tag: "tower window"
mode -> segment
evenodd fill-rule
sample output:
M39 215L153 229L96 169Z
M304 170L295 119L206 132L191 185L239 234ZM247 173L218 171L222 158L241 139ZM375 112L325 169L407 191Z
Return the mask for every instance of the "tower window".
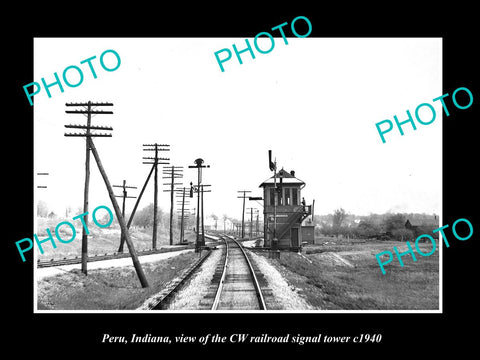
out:
M294 188L292 190L292 205L299 205L298 202L298 189Z
M288 188L284 188L285 196L284 195L285 201L285 205L292 205L291 202L290 190L292 189Z
M269 198L269 204L270 206L274 206L275 196L275 190L272 186L272 188L270 188L269 196L270 200Z

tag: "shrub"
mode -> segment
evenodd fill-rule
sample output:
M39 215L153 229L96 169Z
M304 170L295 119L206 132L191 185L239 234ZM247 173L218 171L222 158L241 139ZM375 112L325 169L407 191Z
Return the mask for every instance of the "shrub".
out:
M399 228L401 229L395 229L391 231L392 236L395 240L400 241L405 241L414 240L414 237L415 235L413 231L408 229L403 229Z

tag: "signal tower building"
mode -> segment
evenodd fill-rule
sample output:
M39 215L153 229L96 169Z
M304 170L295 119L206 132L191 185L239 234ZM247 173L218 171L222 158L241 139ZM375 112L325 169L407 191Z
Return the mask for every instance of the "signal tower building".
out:
M302 223L308 216L312 214L312 206L306 204L301 195L301 190L307 185L303 181L295 177L295 171L287 172L283 168L273 176L265 181L259 186L263 188L264 210L264 247L270 248L274 247L273 239L275 234L278 249L288 249L296 251L301 248L302 240Z

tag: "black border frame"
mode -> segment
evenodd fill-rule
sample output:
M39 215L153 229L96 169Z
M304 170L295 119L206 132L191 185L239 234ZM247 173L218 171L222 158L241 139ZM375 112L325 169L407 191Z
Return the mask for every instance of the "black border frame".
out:
M6 233L4 253L8 265L4 268L6 316L12 315L5 325L8 331L6 342L8 347L21 352L25 344L37 355L51 353L51 349L67 347L70 355L103 351L110 354L132 352L154 351L160 355L172 350L177 354L184 351L195 351L197 356L205 352L220 352L227 347L240 351L246 350L266 350L283 354L306 350L317 356L332 351L352 350L357 354L365 352L375 356L389 356L397 352L403 355L412 355L440 353L443 349L459 347L465 352L475 345L475 324L469 322L475 310L475 259L478 252L478 215L474 208L478 193L476 185L476 147L474 125L478 115L478 82L474 82L476 66L475 7L458 2L446 10L441 4L423 8L402 3L381 8L376 6L340 4L340 10L317 4L299 10L289 4L273 4L265 11L241 3L237 5L225 4L211 10L204 8L194 9L187 5L177 12L159 3L142 6L124 3L104 7L84 4L57 12L38 5L16 12L13 29L4 29L5 34L14 33L7 42L8 54L3 56L8 62L4 68L11 78L7 78L7 107L11 110L5 120L6 132L18 140L4 145L9 151L4 154L6 165L4 189L15 196L7 200ZM364 314L309 313L301 314L90 314L33 314L33 284L32 256L23 264L13 242L33 234L33 109L26 101L22 86L33 81L33 37L69 37L229 37L252 38L258 33L299 16L306 16L314 26L310 37L443 37L443 93L451 94L459 87L468 87L474 95L473 105L467 110L451 109L451 115L443 118L443 224L451 224L459 218L468 218L474 226L474 236L466 242L451 240L449 248L443 247L443 314L398 313ZM200 336L210 332L228 336L235 333L314 336L320 334L354 336L361 333L381 333L383 337L380 344L273 344L176 344L165 346L158 344L101 344L101 337L107 333L128 336L132 333L175 336L182 334ZM96 14L95 18L88 20L88 13Z

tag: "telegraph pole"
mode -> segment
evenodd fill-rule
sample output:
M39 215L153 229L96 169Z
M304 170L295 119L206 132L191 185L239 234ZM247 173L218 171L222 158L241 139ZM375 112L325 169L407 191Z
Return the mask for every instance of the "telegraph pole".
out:
M259 229L259 211L260 210L256 209L256 213L257 217L256 222L256 233L258 237ZM264 207L263 204L259 203L259 200L263 200L263 198L261 197L249 197L250 202L251 201L255 201L260 205L263 207Z
M252 239L253 231L253 211L257 209L254 208L248 208L249 211L250 209L250 230L249 237L250 241Z
M211 165L203 165L204 160L198 157L194 162L196 165L187 166L190 168L196 168L198 172L197 185L197 210L196 229L197 231L195 252L199 252L201 250L201 246L205 246L204 235L203 233L201 241L199 231L199 227L200 217L199 219L200 211L200 186L202 182L202 168L209 168ZM202 225L203 223L203 211L202 213ZM202 209L203 207L203 201L202 203ZM203 200L203 195L202 198Z
M158 165L163 164L168 165L169 158L158 158L158 151L167 151L171 150L164 147L168 147L171 145L161 144L144 144L144 151L154 151L155 153L154 157L143 157L144 160L143 164L153 164L154 174L154 207L152 245L152 249L155 250L157 249L157 225L158 221L157 217L158 199Z
M182 198L181 202L180 204L177 200L177 205L181 205L181 213L179 214L180 226L180 243L184 243L184 222L186 218L185 213L185 205L189 205L189 202L186 202L185 199L186 188L184 187L181 189L176 191L177 193L176 197L178 198ZM182 195L177 194L181 191Z
M204 203L203 196L205 192L211 192L211 190L205 190L204 187L207 186L212 186L210 185L202 184L200 185L201 199L201 203L202 221L202 242L204 246L205 244L205 237L204 218Z
M135 187L126 185L126 180L123 180L123 185L111 185L114 187L118 187L123 188L123 195L119 196L115 194L115 197L121 197L123 198L122 207L122 216L125 220L125 203L127 198L137 198L134 196L128 196L126 188L138 189ZM121 236L119 251L117 252L122 252L123 254L123 245L125 240L125 235L122 231ZM127 230L129 227L129 225L127 225Z
M237 191L239 193L243 193L243 195L241 196L237 196L237 198L242 198L243 200L242 220L242 222L241 227L242 225L241 232L241 238L244 238L245 234L244 223L245 205L245 199L249 196L246 196L246 193L250 193L252 191L243 190Z
M171 183L165 183L162 185L170 185L170 190L162 190L165 192L170 192L171 197L170 216L170 245L173 245L173 219L174 197L174 185L184 185L181 183L175 183L175 179L183 178L183 166L175 166L163 167L163 175L167 175L167 177L163 177L163 179L171 179Z
M88 103L76 103L66 104L66 106L86 106L86 109L80 110L66 111L66 113L81 114L87 114L87 125L64 125L68 128L86 129L85 133L65 133L65 136L73 136L86 137L86 173L84 207L84 212L88 213L88 195L89 173L89 155L91 150L97 163L100 172L104 181L122 231L125 235L126 242L138 277L143 288L149 286L140 264L123 217L122 216L111 186L92 139L94 137L112 137L110 133L106 134L104 133L100 134L92 133L91 130L114 130L110 127L100 127L91 125L91 114L113 114L112 111L95 110L91 107L102 106L113 106L113 103L93 103L89 101ZM82 272L87 275L87 238L85 232L88 222L86 214L83 221L85 221L82 239Z
M88 224L88 207L90 172L90 143L92 137L111 137L112 135L108 133L95 133L91 130L103 130L110 131L114 128L102 126L91 126L91 114L113 114L113 111L96 110L97 107L108 106L113 106L113 103L97 103L89 101L86 103L66 103L66 107L80 107L83 109L69 110L64 111L68 114L82 114L87 116L87 125L77 125L73 124L65 125L66 128L82 129L86 132L76 133L65 133L64 135L68 137L86 137L85 175L84 192L84 201L83 208L85 225L83 228L82 237L81 270L87 276L88 245L88 236L87 232Z
M130 227L136 212L137 208L145 190L153 172L156 169L157 163L153 162L151 164L153 164L144 184L135 204L127 224L127 228L129 229ZM123 249L124 239L123 238L121 244L119 248L119 252L123 251ZM147 149L142 149L145 151L149 151L154 149L145 148ZM149 162L143 162L143 164L150 164ZM168 145L158 145L161 146L170 146ZM165 149L163 151L167 151L170 149ZM149 158L143 158L146 159L151 159ZM165 160L170 160L168 159L162 159ZM158 149L162 150L162 148Z

